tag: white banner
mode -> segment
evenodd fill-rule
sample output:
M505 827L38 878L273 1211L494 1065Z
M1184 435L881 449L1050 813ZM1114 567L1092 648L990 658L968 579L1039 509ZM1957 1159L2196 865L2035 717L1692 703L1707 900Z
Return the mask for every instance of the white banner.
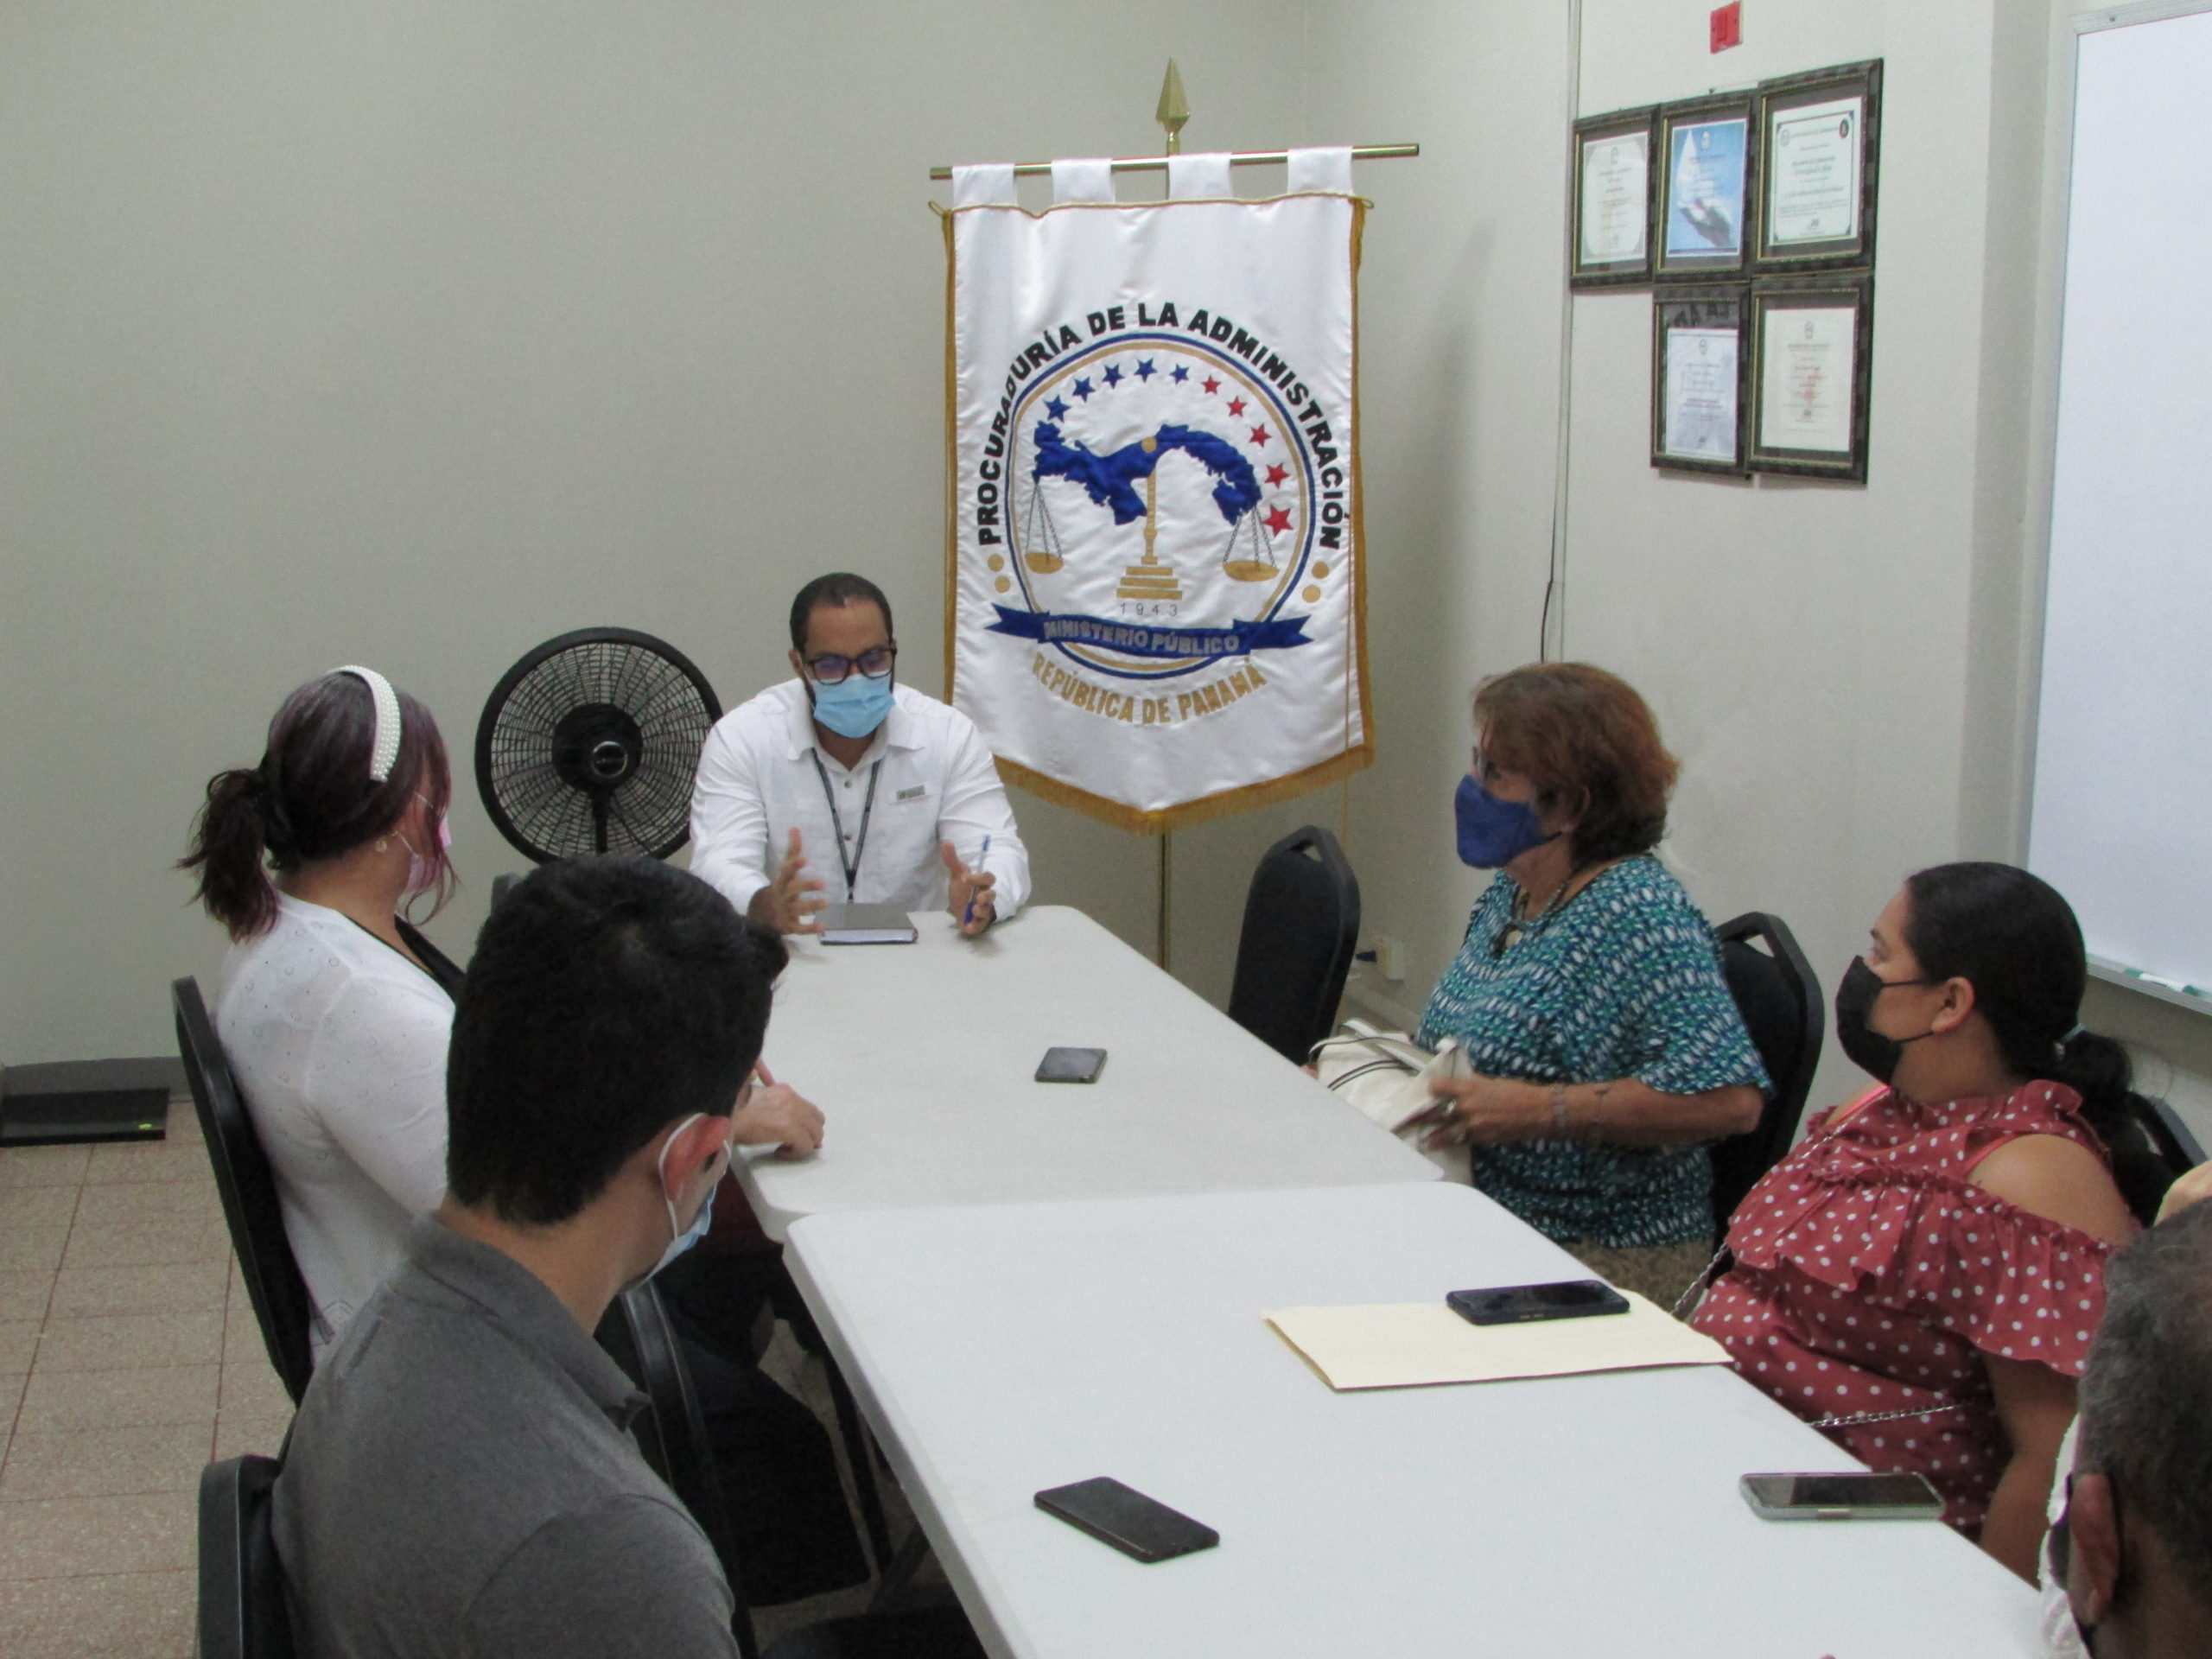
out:
M1369 764L1355 391L1355 280L1363 204L1344 194L1308 194L1259 201L1198 198L1146 204L1069 204L1037 215L1012 206L959 207L947 215L950 296L950 699L976 721L1013 782L1128 828L1156 831L1303 791Z

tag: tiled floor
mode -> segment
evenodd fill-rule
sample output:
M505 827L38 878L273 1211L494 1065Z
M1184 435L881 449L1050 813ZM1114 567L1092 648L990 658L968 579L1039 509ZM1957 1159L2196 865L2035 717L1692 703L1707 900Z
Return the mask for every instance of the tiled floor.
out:
M269 1364L231 1250L192 1107L173 1106L166 1142L0 1150L0 1654L16 1659L119 1654L179 1659L194 1652L196 1489L200 1470L210 1459L278 1448L291 1407Z

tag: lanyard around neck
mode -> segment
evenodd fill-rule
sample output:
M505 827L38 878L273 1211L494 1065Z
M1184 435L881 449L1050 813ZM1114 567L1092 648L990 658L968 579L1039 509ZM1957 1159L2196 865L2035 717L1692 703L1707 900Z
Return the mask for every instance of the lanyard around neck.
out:
M870 768L869 783L857 838L849 858L846 856L842 821L835 792L817 751L810 752L831 814L840 861L847 883L847 901L854 902L857 877L864 852L882 760L880 757Z

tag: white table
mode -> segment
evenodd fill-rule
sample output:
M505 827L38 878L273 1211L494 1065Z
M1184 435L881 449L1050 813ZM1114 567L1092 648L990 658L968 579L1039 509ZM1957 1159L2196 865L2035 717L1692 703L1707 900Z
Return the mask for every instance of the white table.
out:
M969 1614L994 1654L1046 1659L1485 1655L1605 1659L1899 1659L2037 1654L2034 1593L1940 1522L1776 1523L1753 1517L1736 1491L1740 1472L1853 1468L1853 1460L1723 1368L1707 1367L1455 1387L1334 1394L1261 1319L1277 1306L1440 1300L1449 1288L1581 1275L1569 1258L1477 1192L1453 1185L1407 1185L818 1216L793 1226L788 1257ZM1033 1508L1036 1490L1108 1473L1218 1529L1219 1548L1160 1565L1139 1565Z
M905 946L828 946L802 938L778 988L764 1055L772 1072L821 1106L827 1118L824 1149L810 1160L741 1160L737 1171L766 1229L777 1238L800 1215L896 1207L1433 1180L1439 1171L1078 911L1041 906L972 941L958 938L948 913L915 913L920 940ZM1103 1077L1089 1085L1038 1084L1033 1077L1046 1048L1057 1045L1107 1048Z

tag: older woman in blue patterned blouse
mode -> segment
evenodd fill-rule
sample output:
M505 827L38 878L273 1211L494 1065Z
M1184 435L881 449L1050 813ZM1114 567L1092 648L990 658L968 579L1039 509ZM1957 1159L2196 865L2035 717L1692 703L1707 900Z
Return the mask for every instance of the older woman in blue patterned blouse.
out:
M1768 1079L1722 977L1710 925L1651 850L1662 838L1675 766L1642 697L1618 677L1584 664L1532 664L1484 681L1473 699L1478 745L1456 801L1459 856L1471 866L1498 871L1475 906L1459 956L1437 984L1419 1032L1425 1044L1457 1039L1474 1075L1442 1085L1429 1145L1469 1145L1472 1183L1607 1278L1669 1306L1707 1265L1715 1230L1707 1143L1754 1126Z

